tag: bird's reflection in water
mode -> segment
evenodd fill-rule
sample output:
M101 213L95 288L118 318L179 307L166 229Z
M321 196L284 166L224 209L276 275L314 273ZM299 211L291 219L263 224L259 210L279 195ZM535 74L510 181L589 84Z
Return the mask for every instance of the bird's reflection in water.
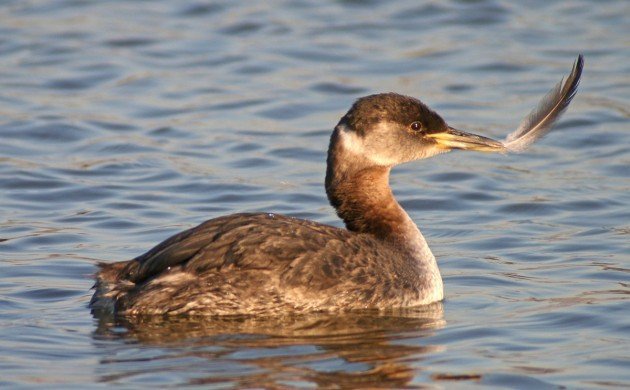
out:
M176 384L220 384L232 387L283 388L294 387L353 388L378 387L408 387L421 368L423 358L426 354L440 350L440 346L427 345L418 341L444 326L442 303L437 303L426 307L385 312L370 311L341 314L325 314L321 313L267 318L238 316L218 318L100 317L94 337L97 345L104 350L98 374L104 383L135 383L139 380L146 381L153 375Z

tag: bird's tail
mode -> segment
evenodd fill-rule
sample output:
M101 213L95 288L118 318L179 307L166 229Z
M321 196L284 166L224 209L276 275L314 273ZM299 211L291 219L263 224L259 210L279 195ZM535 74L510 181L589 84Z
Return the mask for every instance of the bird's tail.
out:
M93 312L115 312L116 302L120 296L124 296L127 292L135 286L135 284L119 276L124 272L125 267L130 261L107 264L108 263L98 263L99 270L96 275L96 282L93 288L95 292L92 297L89 306Z

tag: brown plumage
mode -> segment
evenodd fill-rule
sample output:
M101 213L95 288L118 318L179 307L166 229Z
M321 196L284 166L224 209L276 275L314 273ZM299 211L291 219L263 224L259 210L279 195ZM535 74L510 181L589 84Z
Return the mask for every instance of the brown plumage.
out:
M111 282L116 286L111 290L117 311L129 314L224 314L247 313L267 313L286 310L301 311L334 308L399 307L408 306L421 292L422 270L405 262L406 255L394 246L381 243L364 234L355 234L346 230L280 215L259 213L255 214L236 214L211 220L171 238L149 252L131 261L102 266L97 287L109 289ZM92 304L96 309L101 305L100 298L96 293ZM400 294L404 291L416 291L412 294Z
M395 199L389 186L389 172L394 165L428 157L454 149L463 149L505 153L507 148L501 142L453 129L436 113L416 99L388 92L359 99L337 125L332 135L327 159L326 190L329 200L347 226L343 229L275 214L259 213L243 213L216 218L169 238L146 253L129 261L99 265L94 293L90 305L95 312L113 312L126 315L147 314L229 315L236 314L270 314L311 311L336 311L371 308L382 309L423 305L443 300L443 284L436 261L420 231ZM554 111L554 117L544 123L547 129L563 109ZM570 83L577 86L579 73ZM572 98L575 87L567 89Z

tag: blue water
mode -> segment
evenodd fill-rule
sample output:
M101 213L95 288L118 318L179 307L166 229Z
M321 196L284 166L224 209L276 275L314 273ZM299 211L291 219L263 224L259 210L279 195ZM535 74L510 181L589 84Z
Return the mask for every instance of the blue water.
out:
M176 386L293 388L437 387L578 388L630 387L630 50L630 3L622 1L471 1L305 2L33 1L0 1L0 387L161 387ZM524 154L507 156L456 152L395 168L392 182L396 195L426 236L441 266L447 298L444 303L421 309L340 316L315 315L296 318L245 318L226 320L147 319L137 320L93 318L87 307L96 263L130 259L172 234L211 218L239 211L271 211L341 226L323 194L325 154L331 129L358 96L391 90L421 98L455 127L497 138L505 136L554 84L567 74L578 52L585 55L586 65L579 93L556 130Z

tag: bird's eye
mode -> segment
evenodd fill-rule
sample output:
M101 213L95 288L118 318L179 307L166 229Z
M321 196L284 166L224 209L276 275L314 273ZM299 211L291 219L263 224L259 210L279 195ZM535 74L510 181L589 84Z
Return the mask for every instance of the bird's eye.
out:
M413 131L421 131L423 128L422 122L416 121L412 123L411 124L410 126Z

